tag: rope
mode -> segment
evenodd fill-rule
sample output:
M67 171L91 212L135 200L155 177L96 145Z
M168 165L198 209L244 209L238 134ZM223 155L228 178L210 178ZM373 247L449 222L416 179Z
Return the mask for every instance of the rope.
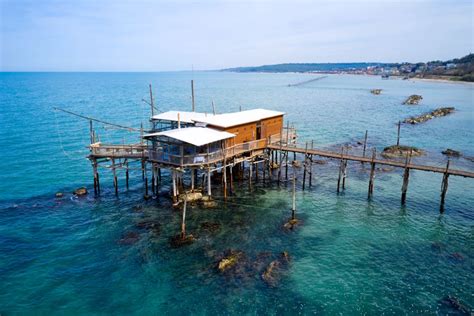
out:
M65 156L69 158L71 160L76 161L83 160L83 158L73 157L70 156L65 150L63 144L62 137L59 131L57 117L57 111L54 111L55 117L55 123L57 135L59 139L61 149Z

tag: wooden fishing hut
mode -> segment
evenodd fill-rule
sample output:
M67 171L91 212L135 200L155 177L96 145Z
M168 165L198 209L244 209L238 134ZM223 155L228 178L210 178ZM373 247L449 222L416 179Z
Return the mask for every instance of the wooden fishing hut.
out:
M195 191L195 184L198 178L198 171L203 174L203 183L207 173L207 194L211 197L211 174L219 171L223 180L224 190L224 196L227 196L227 179L230 174L230 189L232 190L233 173L232 169L246 162L249 164L249 173L251 178L253 164L268 162L268 155L265 151L270 144L280 140L280 136L283 131L283 112L261 109L255 109L244 111L216 115L194 112L185 112L171 111L152 116L153 130L143 136L148 142L148 162L152 164L152 171L164 168L171 170L173 185L173 197L176 202L180 193L178 188L183 186L183 174L190 171L191 191ZM152 174L152 179L156 179L156 175Z

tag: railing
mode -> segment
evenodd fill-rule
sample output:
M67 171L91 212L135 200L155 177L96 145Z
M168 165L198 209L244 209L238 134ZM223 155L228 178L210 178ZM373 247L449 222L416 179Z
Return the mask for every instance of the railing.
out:
M221 161L221 160L252 151L266 148L268 143L267 139L260 139L253 141L235 145L226 149L204 154L184 155L185 156L171 154L161 151L150 151L148 154L150 160L181 166L188 165L198 165L211 163Z
M103 144L99 142L90 145L89 147L91 151L91 155L98 157L108 157L133 158L148 157L148 149L146 144L135 144L125 145Z

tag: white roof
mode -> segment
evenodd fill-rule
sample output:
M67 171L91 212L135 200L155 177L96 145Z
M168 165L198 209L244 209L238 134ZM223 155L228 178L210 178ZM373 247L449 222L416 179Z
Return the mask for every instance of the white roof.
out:
M153 133L144 135L144 137L161 136L165 136L187 143L191 144L195 146L200 146L212 143L218 141L234 137L237 135L230 133L226 132L204 127L188 127L186 128L174 129L161 132Z
M178 112L180 115L180 121L184 123L192 123L197 120L208 119L206 118L214 116L211 114L197 112L175 111L169 111L156 115L152 116L152 120L178 121Z
M258 121L269 118L277 116L284 115L284 113L277 111L262 109L253 109L239 112L220 114L216 115L212 115L202 118L197 118L193 119L194 121L207 123L207 124L224 128L235 126Z

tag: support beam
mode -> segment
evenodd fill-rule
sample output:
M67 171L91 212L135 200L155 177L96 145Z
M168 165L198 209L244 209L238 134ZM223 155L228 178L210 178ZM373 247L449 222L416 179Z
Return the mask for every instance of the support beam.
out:
M401 121L398 122L397 137L397 146L399 146L400 142L400 133Z
M285 179L288 180L288 156L289 152L287 151L286 150L285 161ZM287 123L286 146L287 148L289 145L289 120Z
M183 211L182 217L181 230L181 238L184 239L186 238L186 225L185 223L186 217L187 199L187 195L184 200Z
M209 166L208 171L208 175L207 179L208 191L207 189L208 193L209 198L212 194L211 193L211 170Z
M440 204L440 213L444 213L444 211L445 197L447 192L448 186L448 180L449 176L448 169L449 171L450 160L447 161L446 169L445 173L444 173L441 187Z
M112 165L113 177L113 181L115 190L115 194L117 197L118 193L118 183L117 179L115 163L115 159L113 157L112 160Z
M407 154L405 165L404 173L403 178L403 182L401 192L402 190L401 200L401 204L404 205L406 204L406 198L409 180L410 168L408 168L408 166L410 163L411 157L411 153L409 154Z
M127 159L126 166L126 187L128 191L129 188L129 164Z
M365 135L363 147L363 157L365 158L366 151L367 141L368 134L368 130L366 130ZM363 165L363 162L362 163Z
M303 177L303 182L302 186L303 192L305 189L306 178L308 157L307 151L308 149L308 144L306 141L305 145L304 162L303 161L304 166Z
M368 199L371 199L373 194L374 185L375 169L375 163L374 161L376 156L376 152L375 147L373 150L371 166L369 182L368 193Z
M296 219L295 218L296 206L296 173L294 167L293 168L293 182L292 199L292 220Z

